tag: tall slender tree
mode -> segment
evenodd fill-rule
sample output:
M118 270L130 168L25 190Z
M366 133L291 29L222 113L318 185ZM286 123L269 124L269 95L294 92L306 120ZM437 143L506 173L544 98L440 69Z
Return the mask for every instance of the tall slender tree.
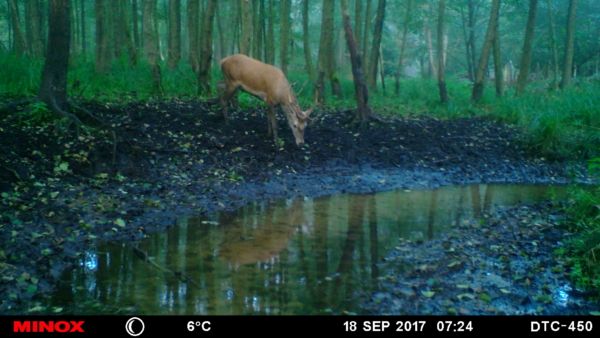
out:
M556 40L555 26L554 17L554 12L551 0L547 0L548 13L549 25L549 34L550 42L549 40L552 56L552 86L551 84L553 90L557 90L558 88L559 61L558 60L558 50Z
M413 4L413 0L408 0L406 4L406 8L404 17L403 22L403 26L398 59L397 69L395 73L395 94L399 96L400 88L400 79L404 65L404 57L406 48L408 31L411 20L412 8Z
M275 64L275 44L274 21L275 19L274 0L268 0L269 8L267 32L266 36L265 47L265 59L266 63L271 64Z
M18 55L22 55L27 53L27 48L26 44L25 37L21 28L19 7L16 0L8 0L9 9L11 20L11 25L13 37L13 51Z
M482 97L483 93L485 76L488 65L490 51L492 48L494 37L496 33L495 30L497 26L496 22L499 16L500 0L493 0L492 4L484 42L480 56L478 65L475 76L475 81L472 92L472 100L478 102Z
M362 62L354 36L351 25L348 10L347 0L340 0L344 30L348 48L350 52L353 76L354 80L355 94L357 102L357 110L356 114L357 120L364 122L369 119L372 114L372 112L368 104L368 89L364 78L364 74L362 68Z
M386 0L378 0L377 11L376 17L373 30L373 36L372 45L370 50L370 54L369 69L367 76L367 84L372 88L376 88L376 82L378 71L378 64L380 57L380 51L382 36L385 13Z
M211 90L210 83L210 68L213 54L212 47L213 23L218 0L209 0L203 16L202 29L202 37L203 35L200 57L200 63L198 73L198 94L201 95L209 94Z
M153 90L154 94L162 95L162 80L161 71L159 63L160 54L159 47L159 41L157 27L157 23L155 18L157 9L157 4L156 0L144 0L144 6L143 15L144 27L143 31L145 56L151 68L153 83Z
M438 11L437 39L437 47L438 69L437 75L438 79L438 85L439 89L440 101L445 105L448 101L448 95L445 80L445 40L445 30L444 26L445 16L445 0L439 0Z
M103 73L107 72L110 61L110 55L108 47L109 36L108 35L106 21L107 10L106 5L106 0L95 0L95 37L96 42L95 59L95 71L98 73Z
M529 8L528 17L522 52L521 57L519 73L518 75L516 89L516 94L519 95L523 93L525 89L528 80L529 70L531 62L532 49L534 33L535 29L535 23L537 11L537 6L538 0L529 0Z
M168 4L169 6L168 35L168 66L172 69L176 67L179 62L181 58L181 0L169 0Z
M494 72L495 88L497 97L502 97L504 89L502 66L502 60L500 44L500 38L499 21L501 20L496 20L495 37L494 35L493 46Z
M319 103L323 103L324 98L325 76L330 80L333 95L337 96L341 96L341 87L335 69L333 50L334 12L335 0L323 0L321 33L319 51L319 61L317 79L317 100Z
M27 0L26 5L26 11L27 15L26 20L26 29L27 41L29 45L29 49L30 55L35 57L39 57L43 55L43 43L41 21L41 5L39 0Z
M252 15L251 4L249 0L239 0L241 8L241 35L239 49L240 53L248 55L251 55L252 37L253 33L252 20Z
M576 12L577 8L578 0L570 0L569 3L567 23L567 31L565 45L565 50L563 66L563 74L560 86L561 89L568 87L571 81L572 75L573 62L574 46L574 41L576 18Z
M280 32L280 61L281 69L286 75L289 60L289 56L290 34L290 22L291 0L281 0L281 12L280 19L281 23Z
M303 38L303 44L305 63L306 71L311 81L314 85L315 79L315 75L313 66L312 55L310 46L310 42L309 21L309 0L303 0L302 5L302 16Z
M49 5L49 23L48 46L42 76L39 94L39 99L47 104L50 109L59 114L70 117L77 120L78 119L68 112L67 89L67 77L69 57L71 26L70 17L70 0L50 0Z
M199 0L189 0L187 4L187 20L188 30L189 52L189 62L194 72L198 72L199 59L198 54L199 50L198 46L199 34L199 18L200 4Z

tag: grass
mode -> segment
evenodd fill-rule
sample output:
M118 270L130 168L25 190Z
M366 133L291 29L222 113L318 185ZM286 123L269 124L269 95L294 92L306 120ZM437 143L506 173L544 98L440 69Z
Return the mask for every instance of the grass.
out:
M571 189L570 194L569 203L565 209L567 216L567 220L564 224L575 234L562 253L567 259L571 266L570 276L578 287L594 290L596 298L600 299L600 186L591 187L591 189L575 188ZM600 158L596 158L590 161L590 172L600 178Z
M600 156L600 80L577 83L566 90L555 92L548 91L546 82L531 83L528 93L517 98L510 87L502 98L495 98L491 84L486 87L482 101L478 105L470 102L471 84L467 81L449 76L447 83L451 103L445 105L439 104L437 82L426 79L405 79L401 81L399 94L395 95L393 79L386 79L387 87L385 93L381 88L370 92L370 103L374 110L383 115L418 115L425 114L443 118L471 116L486 116L518 126L522 130L523 142L538 156L553 159L587 159ZM130 65L125 56L112 62L110 70L105 74L96 74L93 58L76 57L71 60L69 76L69 94L78 99L114 102L151 99L157 96L152 92L151 73L147 64L141 60L135 67ZM42 60L16 57L10 54L0 54L0 96L31 96L36 94L43 64ZM163 99L176 98L197 98L196 78L188 63L182 61L174 70L162 65ZM300 66L290 67L289 79L297 92L302 107L312 106L312 87L307 75ZM342 75L340 79L343 97L339 99L328 94L325 105L339 109L350 109L355 106L353 82L349 75ZM259 105L258 100L242 94L239 101L242 108ZM212 74L213 89L221 77L218 68L213 67Z

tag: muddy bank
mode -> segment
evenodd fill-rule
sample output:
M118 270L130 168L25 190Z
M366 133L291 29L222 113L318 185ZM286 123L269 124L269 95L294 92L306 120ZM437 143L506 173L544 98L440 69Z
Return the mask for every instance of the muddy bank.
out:
M511 315L533 314L538 315L575 314L586 315L598 310L598 303L585 300L585 294L580 290L576 290L568 281L569 268L566 262L556 257L555 251L571 236L560 225L563 215L556 211L557 207L549 203L505 209L484 216L483 221L473 220L459 224L441 238L423 243L401 241L379 266L389 274L380 278L379 290L371 294L364 294L364 308L370 314L396 314L405 315L414 314Z
M232 209L256 200L296 196L317 196L342 192L368 192L398 188L423 188L451 184L504 182L535 183L565 183L572 181L587 182L584 166L579 164L550 163L527 152L520 144L518 130L481 118L465 118L446 121L427 117L410 117L360 126L351 123L352 115L346 112L317 111L306 131L307 146L299 149L295 146L290 132L280 116L280 132L284 144L279 150L266 134L266 119L262 110L249 110L233 113L231 121L224 123L217 108L201 102L169 101L120 105L89 103L86 107L114 127L117 138L115 143L109 132L65 132L65 127L55 123L27 123L19 114L4 116L0 133L0 188L2 192L0 249L0 312L17 312L37 307L36 298L48 293L63 270L76 262L84 249L99 240L137 240L150 232L163 230L184 213Z

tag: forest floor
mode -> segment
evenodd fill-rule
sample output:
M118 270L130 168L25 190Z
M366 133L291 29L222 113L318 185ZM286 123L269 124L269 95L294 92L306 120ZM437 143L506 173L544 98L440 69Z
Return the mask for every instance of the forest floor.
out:
M0 313L40 310L35 301L50 292L63 271L77 263L86 247L99 240L137 240L152 232L164 230L184 214L235 209L252 201L299 196L317 196L345 192L371 192L402 188L430 188L452 184L485 183L551 183L588 182L584 163L551 162L527 152L520 141L520 133L516 128L478 117L443 120L427 117L407 117L359 125L352 124L353 115L349 112L320 110L314 113L305 133L306 146L296 147L286 122L279 115L279 133L284 142L277 146L267 134L267 120L263 110L249 110L230 113L228 124L223 121L218 107L200 101L168 101L121 104L88 103L84 106L112 126L116 135L116 144L108 131L83 130L66 133L61 123L37 121L30 115L18 113L2 117L0 123L0 193Z
M590 299L590 294L573 286L568 279L569 265L564 257L559 257L554 253L572 236L561 225L565 215L552 202L499 209L483 216L483 220L477 219L465 220L440 238L425 242L412 242L408 240L401 240L380 265L380 271L387 271L381 278L376 292L362 295L364 311L369 314L418 315L425 313L435 315L586 315L599 312L600 308L597 302Z

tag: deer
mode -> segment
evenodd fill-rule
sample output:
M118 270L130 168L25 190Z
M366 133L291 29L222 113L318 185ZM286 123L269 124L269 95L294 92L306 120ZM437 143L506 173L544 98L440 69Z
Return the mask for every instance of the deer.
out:
M304 133L312 108L304 111L300 108L292 88L283 72L278 68L242 54L236 54L224 58L219 62L224 77L223 92L220 98L224 119L228 120L228 104L240 89L252 95L265 102L268 107L268 134L273 136L276 145L278 141L277 126L275 109L279 107L283 110L293 134L297 146L302 146L304 142Z

